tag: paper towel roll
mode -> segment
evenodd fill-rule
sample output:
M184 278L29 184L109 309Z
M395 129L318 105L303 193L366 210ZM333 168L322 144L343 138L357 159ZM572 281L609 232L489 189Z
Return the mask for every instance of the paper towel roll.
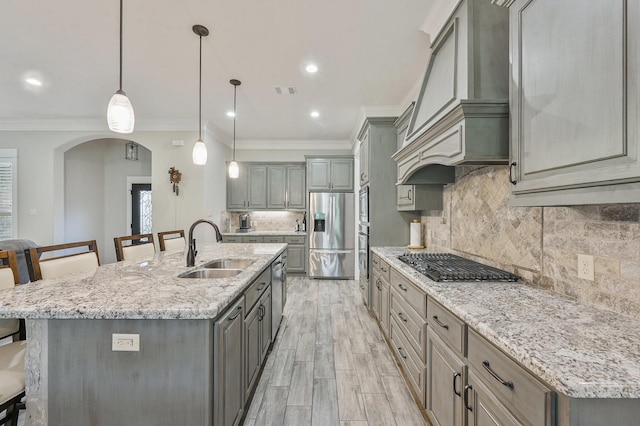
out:
M410 223L410 246L413 247L420 247L421 245L422 238L421 237L421 223L417 222Z

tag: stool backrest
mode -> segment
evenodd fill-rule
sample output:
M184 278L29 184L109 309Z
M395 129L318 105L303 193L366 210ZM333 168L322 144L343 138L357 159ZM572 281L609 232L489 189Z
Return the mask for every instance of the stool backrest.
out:
M114 242L117 260L120 261L124 260L137 261L150 258L155 255L155 248L153 234L139 234L129 236L115 237Z
M183 251L186 245L186 242L184 230L177 230L173 231L158 232L158 236L160 251L174 252L179 251Z
M96 269L100 264L98 250L96 240L90 240L77 242L38 247L29 249L27 253L27 260L31 281L36 281L42 279L55 279L67 275ZM64 251L64 254L47 256L56 251Z

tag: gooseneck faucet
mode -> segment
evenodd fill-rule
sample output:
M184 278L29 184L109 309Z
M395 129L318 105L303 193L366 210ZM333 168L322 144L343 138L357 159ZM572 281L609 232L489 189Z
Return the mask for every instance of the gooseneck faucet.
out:
M193 237L193 233L194 229L198 224L203 223L207 223L211 225L214 229L216 234L216 241L221 242L223 238L217 225L211 221L203 219L199 219L190 226L188 237L188 245L189 245L186 262L187 266L195 266L195 258L197 254L196 246L196 242Z

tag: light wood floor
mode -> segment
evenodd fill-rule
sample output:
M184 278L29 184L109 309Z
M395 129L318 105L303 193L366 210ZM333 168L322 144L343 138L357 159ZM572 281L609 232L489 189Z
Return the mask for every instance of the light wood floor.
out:
M327 426L396 425L401 426L426 424L406 385L377 324L364 305L356 282L345 280L311 280L306 278L288 277L288 298L279 335L267 362L243 425L310 425Z

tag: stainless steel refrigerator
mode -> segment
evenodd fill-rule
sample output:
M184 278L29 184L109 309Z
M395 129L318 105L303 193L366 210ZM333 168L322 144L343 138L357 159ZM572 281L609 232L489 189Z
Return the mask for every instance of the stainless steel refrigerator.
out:
M353 193L309 193L309 264L308 277L313 278L341 278L352 279L355 275L355 197Z

